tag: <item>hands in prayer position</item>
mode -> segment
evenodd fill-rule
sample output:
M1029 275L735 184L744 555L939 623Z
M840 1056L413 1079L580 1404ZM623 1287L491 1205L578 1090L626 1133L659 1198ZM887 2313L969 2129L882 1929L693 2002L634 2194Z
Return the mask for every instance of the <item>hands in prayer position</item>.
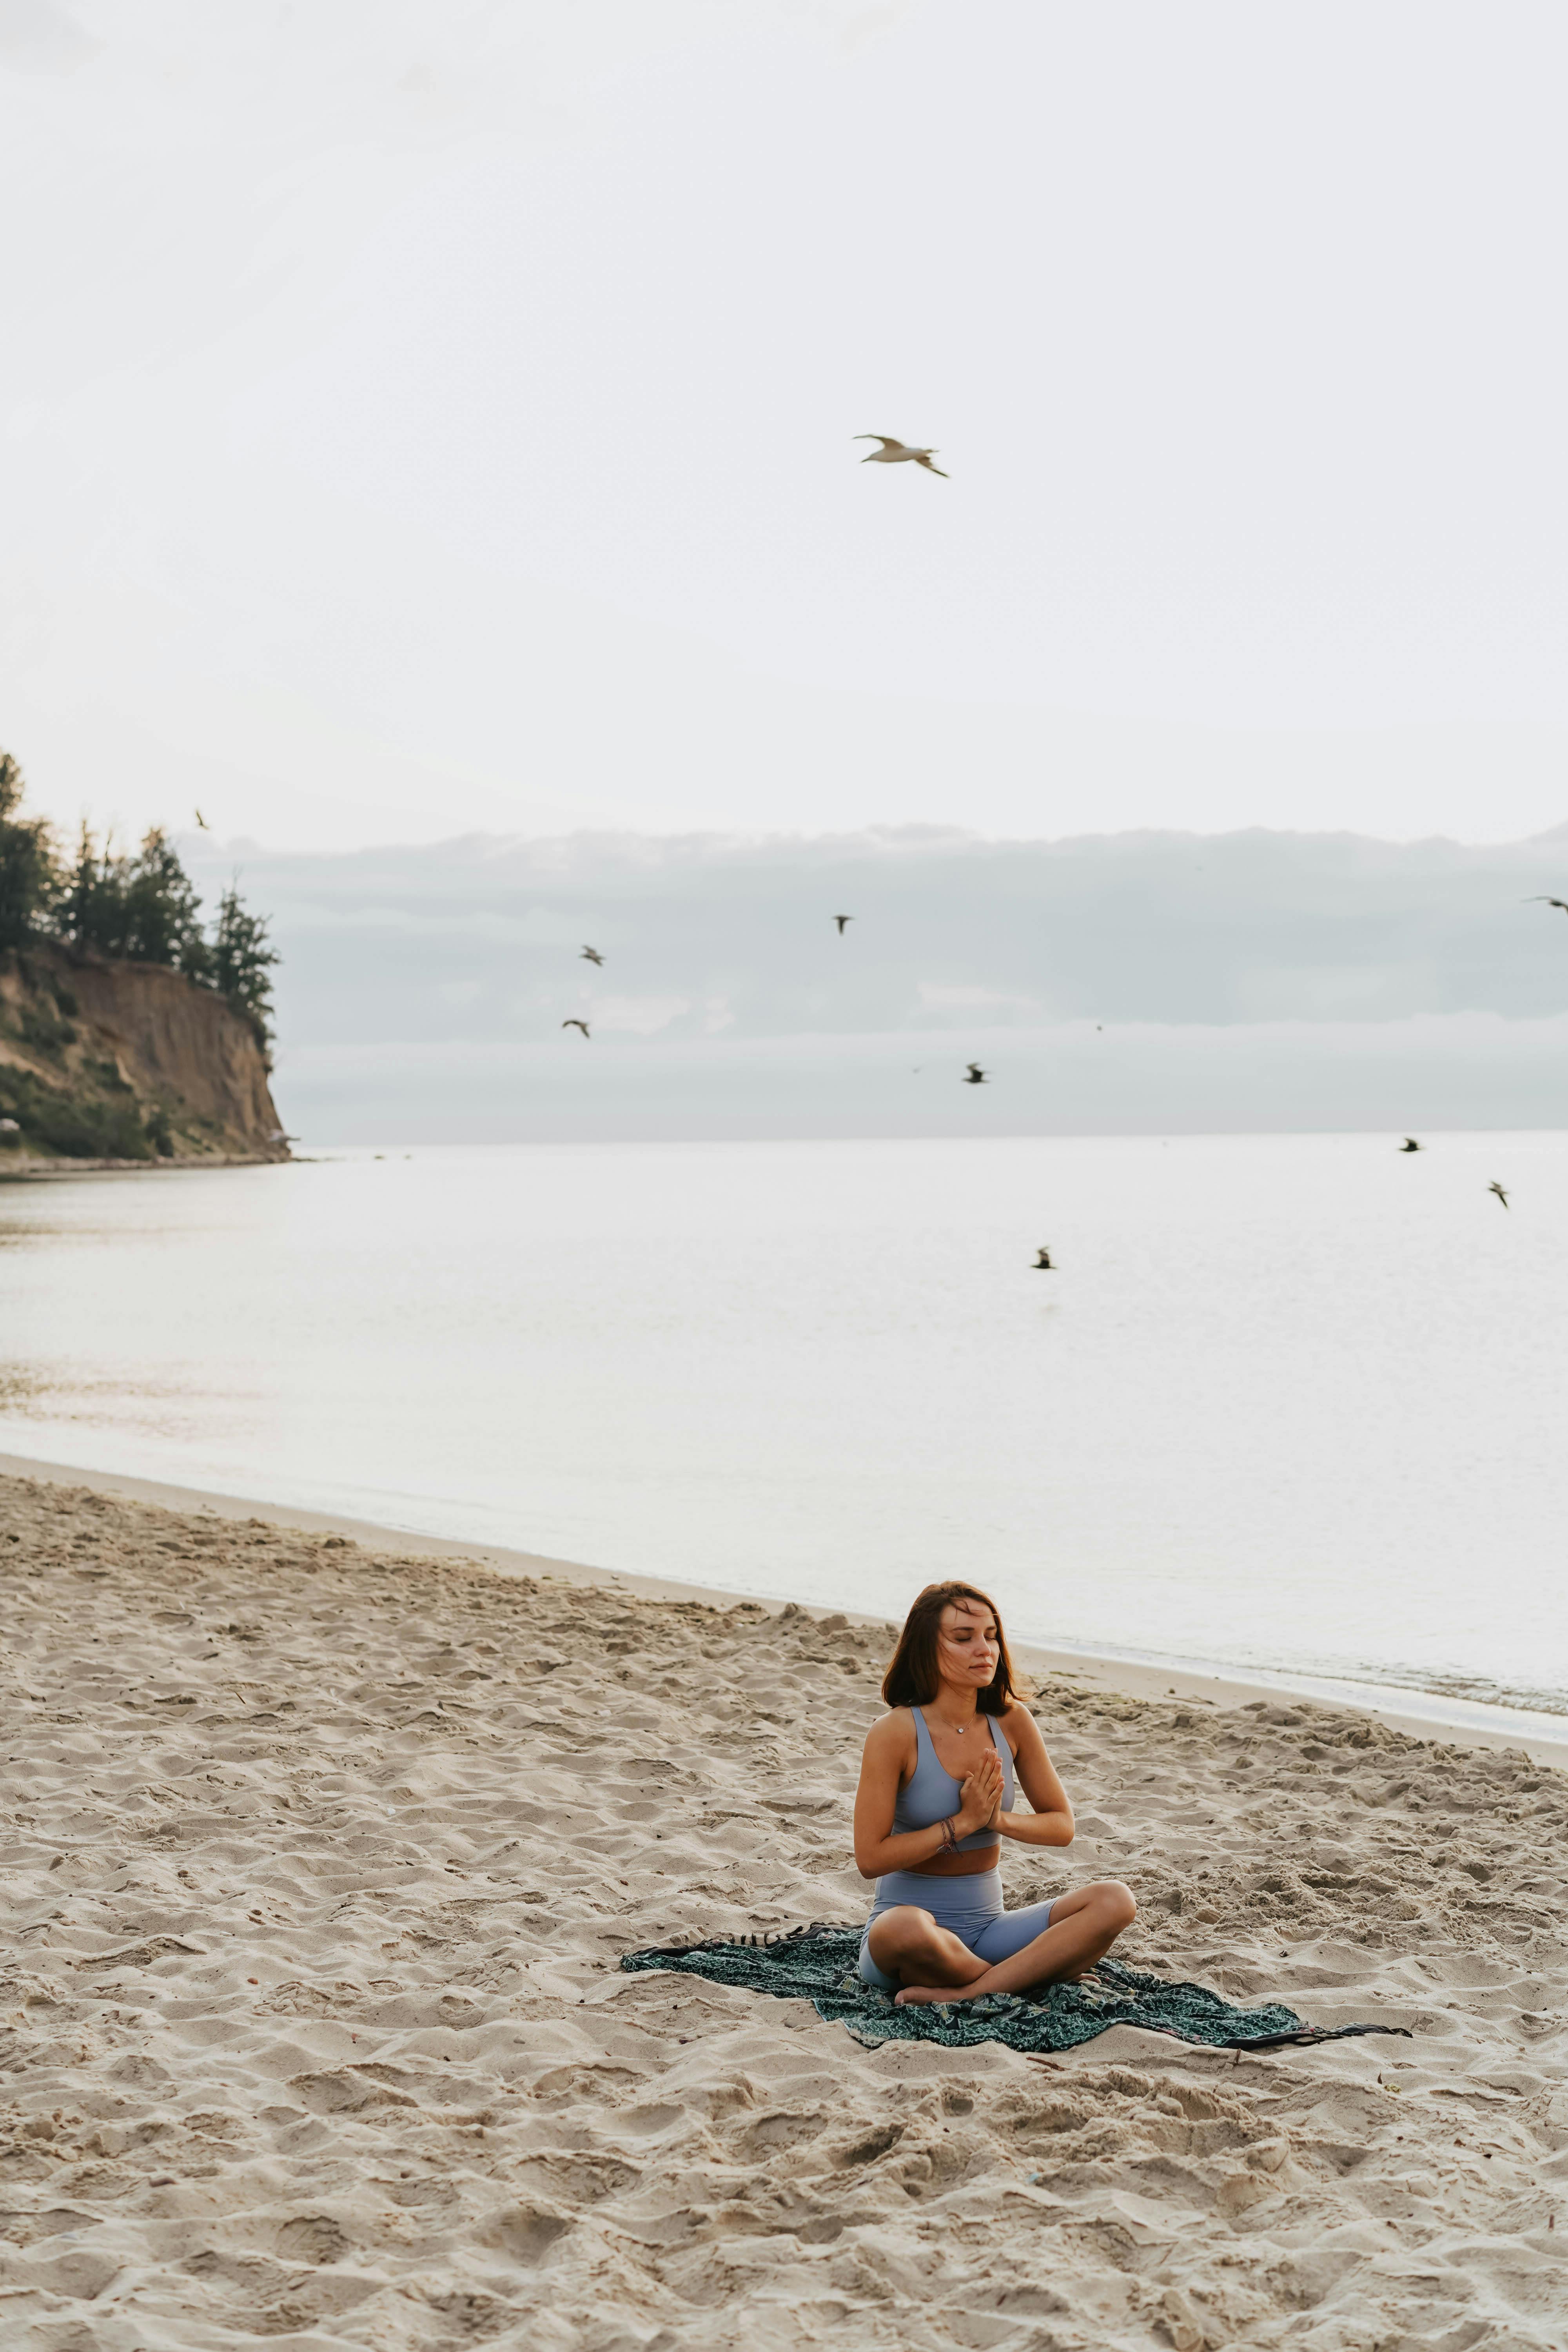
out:
M976 1759L974 1769L961 1782L961 1806L953 1825L959 1838L995 1825L999 1817L1004 1789L1002 1764L994 1747L988 1743Z

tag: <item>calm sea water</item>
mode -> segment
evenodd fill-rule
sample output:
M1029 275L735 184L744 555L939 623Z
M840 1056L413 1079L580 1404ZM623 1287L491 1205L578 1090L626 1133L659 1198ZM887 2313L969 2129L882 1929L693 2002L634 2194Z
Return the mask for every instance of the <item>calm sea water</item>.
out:
M1568 1136L1436 1135L1417 1157L1367 1136L547 1146L353 1154L284 1168L0 1184L0 1448L748 1591L899 1613L920 1581L961 1572L992 1588L1018 1635L1219 1663L1386 1679L1568 1709ZM1044 1241L1060 1270L1031 1270Z

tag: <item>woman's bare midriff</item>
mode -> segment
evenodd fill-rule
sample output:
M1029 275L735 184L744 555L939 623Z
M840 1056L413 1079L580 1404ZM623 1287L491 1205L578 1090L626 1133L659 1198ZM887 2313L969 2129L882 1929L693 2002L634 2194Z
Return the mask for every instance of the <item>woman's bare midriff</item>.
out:
M995 1868L999 1858L1000 1842L998 1837L993 1843L984 1848L940 1854L924 1863L909 1865L913 1874L949 1875L973 1874Z

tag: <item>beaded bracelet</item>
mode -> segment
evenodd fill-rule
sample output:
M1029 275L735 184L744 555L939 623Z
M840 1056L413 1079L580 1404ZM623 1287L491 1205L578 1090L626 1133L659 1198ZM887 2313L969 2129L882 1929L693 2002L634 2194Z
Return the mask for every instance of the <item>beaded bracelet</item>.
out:
M942 1838L942 1851L948 1852L955 1851L957 1846L957 1838L952 1819L949 1818L940 1823Z

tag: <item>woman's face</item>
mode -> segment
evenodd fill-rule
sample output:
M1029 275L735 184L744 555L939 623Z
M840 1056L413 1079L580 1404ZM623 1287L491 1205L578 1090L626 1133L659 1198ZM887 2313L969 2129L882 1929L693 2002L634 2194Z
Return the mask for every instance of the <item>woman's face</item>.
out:
M959 1685L977 1689L987 1687L995 1676L999 1657L998 1631L994 1615L976 1603L962 1601L944 1604L939 1622L937 1643L939 1670L944 1679Z

